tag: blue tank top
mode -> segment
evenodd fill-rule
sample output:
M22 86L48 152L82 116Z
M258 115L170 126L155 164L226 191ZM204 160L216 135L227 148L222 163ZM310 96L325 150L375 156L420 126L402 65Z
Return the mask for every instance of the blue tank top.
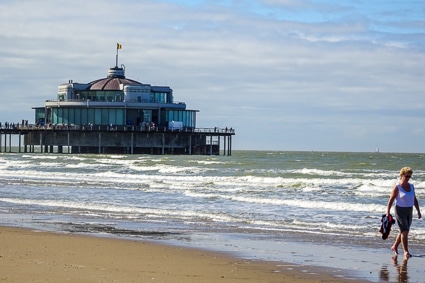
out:
M410 192L406 192L399 183L397 185L399 192L397 196L396 197L396 205L400 207L413 207L414 205L414 199L415 195L414 190L414 186L411 184L409 184L411 189L410 188Z

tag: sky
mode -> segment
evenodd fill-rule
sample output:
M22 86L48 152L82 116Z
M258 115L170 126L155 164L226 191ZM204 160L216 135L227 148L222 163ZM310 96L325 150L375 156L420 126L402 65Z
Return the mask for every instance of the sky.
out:
M24 119L34 122L34 107L44 106L44 100L55 99L58 85L70 81L87 83L107 76L108 69L115 66L116 43L123 44L119 54L119 65L125 65L126 77L147 84L169 86L173 89L175 101L185 102L188 109L197 110L197 128L229 127L235 128L232 150L330 151L373 152L378 146L381 152L402 152L425 153L425 1L381 1L357 0L350 1L314 0L185 0L92 0L88 1L76 0L0 0L0 85L1 89L0 122L18 122Z

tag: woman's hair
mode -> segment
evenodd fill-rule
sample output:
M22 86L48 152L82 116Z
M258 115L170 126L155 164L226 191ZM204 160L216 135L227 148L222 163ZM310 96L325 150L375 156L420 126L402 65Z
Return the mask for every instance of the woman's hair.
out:
M413 170L409 167L403 167L400 171L400 177L406 174L406 173L413 174Z

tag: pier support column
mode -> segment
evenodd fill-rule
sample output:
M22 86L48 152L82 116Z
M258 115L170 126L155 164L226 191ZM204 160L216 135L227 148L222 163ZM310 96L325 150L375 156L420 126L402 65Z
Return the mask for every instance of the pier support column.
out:
M101 134L99 131L98 138L99 142L98 147L98 153L101 154L102 153L101 148L101 142L102 136L101 138Z
M134 154L134 133L131 133L131 145L130 154Z
M219 135L217 136L218 150L217 155L220 155L220 153L221 139Z
M166 154L165 153L165 136L166 135L162 134L162 155Z
M68 149L67 153L70 153L70 133L68 130L67 137L67 151Z
M43 147L42 138L42 134L40 131L40 152L43 153Z

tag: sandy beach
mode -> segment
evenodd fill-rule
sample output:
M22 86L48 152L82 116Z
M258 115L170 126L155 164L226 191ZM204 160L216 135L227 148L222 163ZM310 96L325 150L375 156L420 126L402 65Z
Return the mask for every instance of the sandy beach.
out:
M6 227L0 227L0 282L7 282L335 282L354 281L334 277L331 271L326 269L316 269L282 263L254 261L235 258L224 254L157 244L149 242L94 237L59 233L41 232L25 229Z

